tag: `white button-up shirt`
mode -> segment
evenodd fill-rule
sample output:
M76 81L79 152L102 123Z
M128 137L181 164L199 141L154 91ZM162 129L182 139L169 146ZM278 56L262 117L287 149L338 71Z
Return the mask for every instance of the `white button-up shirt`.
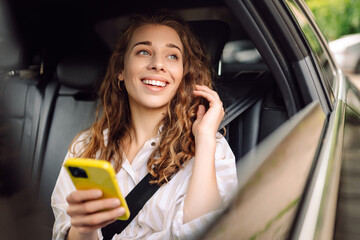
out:
M215 216L216 212L209 213L184 224L183 221L183 211L184 201L187 191L193 167L194 157L178 172L169 182L160 187L158 191L153 195L138 214L132 221L120 234L114 235L113 239L192 239L198 235L201 231ZM219 132L216 139L215 163L217 183L220 195L224 203L228 201L237 187L237 179L235 162L235 158L227 142ZM66 197L72 192L76 190L65 168L62 167L55 187L51 199L51 203L55 217L55 221L53 229L53 239L64 239L71 225L70 218L66 212L67 206ZM148 140L134 158L131 164L125 159L120 170L116 175L117 180L123 196L126 196L141 180L148 172L147 167L147 161L156 146L158 139L154 139ZM82 147L80 143L75 146L75 152ZM70 151L66 156L65 160L69 158L73 157ZM101 228L98 232L99 239L102 239Z

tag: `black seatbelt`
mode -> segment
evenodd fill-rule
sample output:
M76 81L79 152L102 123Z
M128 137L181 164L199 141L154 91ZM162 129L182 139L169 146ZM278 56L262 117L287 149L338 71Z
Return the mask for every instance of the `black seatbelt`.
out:
M152 179L150 173L148 173L134 188L125 198L128 205L130 211L130 215L129 219L125 221L117 220L114 222L101 229L104 240L110 240L116 234L121 233L132 220L137 216L138 212L142 209L144 205L153 195L160 187L158 184L149 184Z
M261 99L263 98L263 91L257 91L245 99L239 99L235 101L229 106L225 109L225 115L221 123L220 122L219 130L220 130L225 127L232 121L247 110L253 105Z

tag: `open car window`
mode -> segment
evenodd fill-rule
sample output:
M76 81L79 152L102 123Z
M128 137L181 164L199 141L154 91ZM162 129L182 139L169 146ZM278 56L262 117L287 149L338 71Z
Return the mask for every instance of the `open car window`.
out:
M291 10L303 32L315 56L314 56L316 60L321 72L321 76L325 81L326 87L330 92L335 90L335 67L323 43L321 37L317 33L318 27L310 23L305 13L307 11L302 11L296 1L290 0L286 2ZM308 14L310 11L308 9Z

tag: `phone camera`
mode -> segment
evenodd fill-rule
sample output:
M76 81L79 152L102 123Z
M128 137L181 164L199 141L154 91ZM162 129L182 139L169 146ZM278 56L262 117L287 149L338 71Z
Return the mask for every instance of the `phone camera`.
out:
M81 178L86 178L88 177L84 169L83 169L76 167L68 167L71 173L74 177Z

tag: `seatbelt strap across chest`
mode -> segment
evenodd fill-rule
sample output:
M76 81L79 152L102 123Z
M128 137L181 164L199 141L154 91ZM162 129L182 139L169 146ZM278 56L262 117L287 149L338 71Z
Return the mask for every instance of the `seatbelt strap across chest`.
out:
M149 184L152 179L150 173L148 173L132 190L125 198L128 205L130 211L130 215L129 219L125 221L117 220L114 222L101 229L104 240L111 240L114 235L122 232L128 225L137 215L140 210L142 209L145 204L154 194L160 187L158 184Z

